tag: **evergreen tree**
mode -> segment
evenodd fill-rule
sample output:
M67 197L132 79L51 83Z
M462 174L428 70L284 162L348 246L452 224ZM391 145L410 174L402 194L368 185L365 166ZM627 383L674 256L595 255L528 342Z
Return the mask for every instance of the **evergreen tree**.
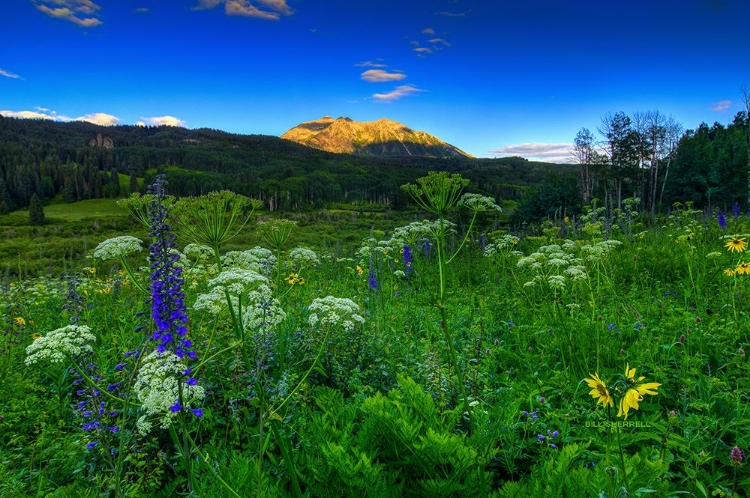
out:
M131 168L129 171L129 184L130 194L138 192L138 183L135 168Z
M12 201L9 193L5 184L4 180L0 178L0 215L7 214L13 209Z
M38 196L34 193L31 197L30 201L29 214L29 221L32 226L42 226L45 222L45 217L43 207L41 202Z

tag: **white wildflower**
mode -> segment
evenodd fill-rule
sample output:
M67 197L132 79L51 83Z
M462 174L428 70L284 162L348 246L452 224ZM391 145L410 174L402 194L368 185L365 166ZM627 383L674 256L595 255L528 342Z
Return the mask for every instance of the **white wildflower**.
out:
M220 286L226 288L232 294L238 295L246 293L259 284L268 284L268 279L255 271L247 269L231 268L222 272L208 282L209 287L215 287Z
M26 348L27 357L25 360L25 365L31 365L41 361L46 361L50 363L57 363L62 362L68 357L73 357L92 352L93 350L89 343L95 342L96 338L91 332L89 326L68 325L68 326L54 330L37 339Z
M108 239L98 244L93 253L93 257L103 261L122 258L129 254L142 251L143 249L141 240L135 237L129 236L120 236Z
M192 385L182 382L182 402L180 406L179 383L187 368L178 356L171 352L162 352L154 351L143 359L134 387L138 399L142 404L142 410L146 413L138 419L137 424L139 431L145 435L152 427L151 417L157 417L160 428L169 428L175 420L181 410L187 410L196 406L205 396L205 391L203 387L198 385Z
M462 196L458 202L458 205L477 212L494 211L502 212L502 209L496 204L494 199L490 197L477 194L466 193Z
M206 293L199 294L193 306L193 309L200 310L204 310L212 315L217 316L227 309L227 304L226 295L224 287L219 286L211 289ZM233 309L237 310L239 306L239 299L237 295L230 294L230 298L232 303Z
M326 298L315 298L308 308L309 313L308 322L312 327L320 326L335 325L340 324L345 330L350 331L354 329L357 324L364 324L364 318L358 314L359 310L359 306L351 300L347 298L338 298L331 296L327 296Z
M314 267L319 265L320 261L316 253L309 249L302 247L293 248L289 253L289 259L298 267Z
M200 244L196 243L190 243L183 248L183 252L185 256L197 262L201 262L203 263L211 261L214 257L214 253L213 249L205 245Z
M549 285L552 289L560 290L565 288L565 277L561 275L551 275L547 277L547 281Z
M257 290L251 291L248 295L248 300L249 304L245 310L243 318L243 325L246 331L261 330L267 330L279 324L286 318L286 314L282 308L278 299L273 298L271 288L266 285L260 285Z

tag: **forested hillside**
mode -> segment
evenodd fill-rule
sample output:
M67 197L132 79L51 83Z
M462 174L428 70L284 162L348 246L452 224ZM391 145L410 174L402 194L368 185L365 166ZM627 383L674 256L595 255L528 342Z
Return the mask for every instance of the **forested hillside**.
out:
M85 199L123 196L152 181L157 172L165 172L170 192L178 196L197 195L220 189L227 189L262 200L269 210L304 210L340 202L386 204L399 209L406 201L399 187L421 176L428 170L459 172L470 180L473 189L506 201L519 200L528 189L550 175L575 178L576 167L531 162L521 158L484 159L457 158L445 159L415 157L393 158L375 158L323 152L272 136L229 134L218 130L169 127L116 126L104 127L84 122L62 122L0 118L0 212L26 207L34 193L44 201L56 198L69 202Z

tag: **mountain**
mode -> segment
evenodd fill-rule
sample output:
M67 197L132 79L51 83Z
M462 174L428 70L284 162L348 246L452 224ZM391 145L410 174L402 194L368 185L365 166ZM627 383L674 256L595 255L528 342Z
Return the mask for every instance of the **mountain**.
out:
M330 152L372 156L403 157L407 156L430 157L473 157L458 148L422 131L415 131L400 123L384 118L371 122L358 122L346 117L333 118L328 115L317 120L301 123L282 134L281 138L314 148Z

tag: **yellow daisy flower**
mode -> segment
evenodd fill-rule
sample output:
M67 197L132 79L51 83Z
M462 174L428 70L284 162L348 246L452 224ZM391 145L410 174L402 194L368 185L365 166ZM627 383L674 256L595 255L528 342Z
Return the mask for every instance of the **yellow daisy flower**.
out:
M631 368L626 363L625 375L626 381L629 386L619 402L618 417L623 416L626 420L630 409L638 410L644 394L654 395L658 395L657 388L662 384L653 382L645 383L640 383L645 379L644 375L636 378L636 368Z
M731 252L743 252L747 247L747 242L745 238L734 237L725 243L725 247Z
M22 317L15 317L14 320L17 324L22 326L26 325L26 320Z
M739 275L748 274L750 274L750 263L742 262L740 263L739 263L735 270L735 273Z
M614 402L613 398L604 382L599 378L598 374L589 374L593 379L584 379L585 381L592 389L589 394L595 399L597 400L597 404L601 403L604 406L614 406Z
M735 275L735 270L731 269L724 269L723 271L726 276L731 277Z
M621 399L619 404L618 417L624 415L624 419L627 420L628 413L631 407L635 410L639 410L639 403L644 397L635 389L632 388L627 390L625 394Z

